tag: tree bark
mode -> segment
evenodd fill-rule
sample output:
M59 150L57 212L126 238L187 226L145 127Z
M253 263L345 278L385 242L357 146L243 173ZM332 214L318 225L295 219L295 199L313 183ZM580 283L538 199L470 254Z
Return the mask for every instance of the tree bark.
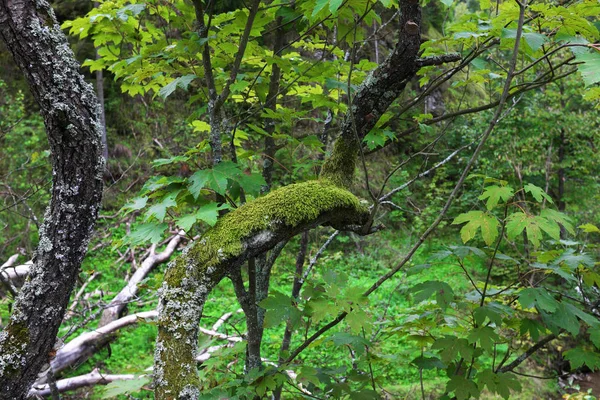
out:
M0 335L0 399L25 399L30 386L44 366L51 362L56 335L64 314L92 233L101 202L103 165L101 135L97 98L91 85L87 84L79 71L79 67L48 3L44 0L0 0L0 36L26 77L43 116L50 146L53 169L53 184L50 203L39 233L39 242L29 276L16 301L9 325Z

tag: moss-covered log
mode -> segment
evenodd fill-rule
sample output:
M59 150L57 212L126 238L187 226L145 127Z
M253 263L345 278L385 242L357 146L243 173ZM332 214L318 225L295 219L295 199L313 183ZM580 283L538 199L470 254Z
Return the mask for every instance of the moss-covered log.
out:
M157 399L195 399L199 394L196 362L194 358L197 346L198 324L207 295L232 269L239 268L244 261L272 248L279 242L320 224L327 224L342 229L349 226L361 226L368 218L368 212L351 192L325 181L311 181L284 187L245 205L226 215L199 240L187 248L181 256L169 265L161 291L161 300L159 306L159 330L155 358L155 378Z

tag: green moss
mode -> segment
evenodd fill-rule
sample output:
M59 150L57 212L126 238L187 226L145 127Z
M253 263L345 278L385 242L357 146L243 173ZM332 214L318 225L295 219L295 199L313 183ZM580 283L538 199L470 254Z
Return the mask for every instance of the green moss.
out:
M287 186L274 191L267 195L246 204L221 218L216 225L205 234L189 251L185 257L180 257L176 262L175 268L170 268L166 278L169 286L178 286L186 274L185 266L191 258L201 270L220 264L221 260L239 255L242 251L242 240L254 233L269 229L271 225L282 223L286 226L292 228L302 223L317 219L322 213L336 209L347 209L348 213L344 216L351 222L355 222L367 211L360 204L358 198L348 191L331 183L330 180L317 180Z
M320 179L341 187L349 188L352 183L357 159L357 155L359 148L359 144L357 140L340 137L336 142L332 153L323 166L320 175Z

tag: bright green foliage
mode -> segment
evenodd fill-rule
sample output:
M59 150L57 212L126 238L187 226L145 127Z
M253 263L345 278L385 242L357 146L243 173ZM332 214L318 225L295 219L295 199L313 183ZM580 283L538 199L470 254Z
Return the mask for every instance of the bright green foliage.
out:
M506 202L513 197L514 193L513 188L506 186L500 187L496 185L492 185L486 187L483 194L479 198L480 200L484 200L487 198L486 206L489 212L496 207L501 199Z
M504 221L500 221L490 212L498 207L500 199L505 202L504 207L508 209L509 205L508 201L514 198L515 192L510 186L499 187L495 185L486 186L483 194L478 198L482 200L487 199L486 207L488 211L471 211L459 215L454 219L453 224L467 223L461 230L461 237L464 243L476 237L477 231L481 228L481 235L486 245L491 246L499 235L499 228L503 222L509 241L513 240L526 231L527 236L536 247L540 245L543 231L553 239L560 240L560 226L564 227L569 233L574 233L573 226L567 216L555 210L549 209L542 209L539 215L533 215L526 212L516 203L512 204L516 211L507 215ZM527 184L524 188L525 192L531 194L537 202L547 200L552 204L552 199L540 188L532 184Z
M463 246L446 245L428 260L429 250L416 255L420 262L406 271L394 289L381 287L370 302L363 295L365 288L396 263L401 239L423 229L439 211L462 168L462 161L449 163L416 184L406 196L411 212L393 212L390 222L403 221L403 233L391 232L393 253L380 265L372 259L387 250L379 238L369 239L365 257L350 254L364 239L339 235L340 247L320 259L327 267L315 269L316 279L306 283L298 299L291 299L288 287L294 272L280 273L294 263L290 256L276 266L277 287L260 304L266 311L264 345L272 361L278 358L273 344L287 324L306 337L344 311L348 317L335 333L320 338L301 355L307 358L279 370L270 367L244 374L238 361L245 356L244 343L224 350L204 364L200 375L208 398L249 398L266 395L289 379L282 369L298 372L297 380L319 397L376 399L370 383L393 393L390 381L415 381L418 374L447 381L446 397L469 398L487 390L505 397L520 387L511 374L497 371L507 351L506 364L550 333L571 337L588 331L596 344L595 318L586 307L600 281L594 250L595 221L592 195L598 170L593 130L599 116L581 98L597 96L595 51L582 47L562 48L546 59L545 53L565 43L590 44L598 41L598 2L587 0L570 4L532 3L529 7L517 65L519 73L510 92L578 67L589 87L585 93L579 82L546 86L543 93L509 99L514 112L504 115L477 165L478 173L502 178L484 180L483 188L465 187L459 208L454 204L448 215L460 229ZM320 180L288 186L261 198L264 139L275 140L275 186L315 178L328 144L347 110L348 92L354 93L375 65L369 46L379 41L379 62L388 50L382 37L392 37L393 21L381 36L370 34L394 13L397 1L317 0L273 2L259 8L247 48L224 109L223 162L212 165L209 141L211 130L202 52L208 44L217 93L223 92L249 14L245 6L232 1L219 2L206 38L200 38L191 1L104 1L86 16L64 24L75 35L92 38L100 58L86 61L91 70L104 69L114 75L123 92L157 105L185 100L192 111L180 122L196 135L192 144L181 138L173 155L166 151L153 164L156 173L123 211L141 213L140 224L123 243L159 242L169 221L193 235L214 226L188 254L207 266L218 264L220 258L240 255L243 238L281 222L292 227L334 207L346 207L349 213L367 214L355 196L343 189L352 185L359 141L336 141L336 152L323 167ZM508 68L506 55L515 43L518 8L516 2L461 2L441 0L443 25L422 32L428 39L421 47L423 57L458 51L464 56L481 51L467 67L455 73L442 90L446 111L480 106L497 100ZM438 140L439 124L431 122L442 113L411 105L416 87L409 86L406 95L390 107L362 142L372 152L399 140L403 142L389 153L410 157L435 138L438 147L459 148L479 137L490 117L484 114L478 119L460 117ZM389 186L402 184L431 164L428 154L423 162L409 163L390 179ZM423 67L418 74L420 90L453 70L449 65ZM264 108L275 64L281 69L280 96L274 110ZM388 170L387 156L366 158L373 188ZM276 34L293 39L280 54L274 54L271 38ZM566 213L573 217L592 242L575 242L573 223ZM559 195L557 170L564 169L566 185L578 182ZM355 44L359 54L350 72L349 48ZM558 65L574 53L582 65ZM175 272L166 278L174 284L183 277ZM446 225L444 233L455 236L455 226ZM329 132L321 131L330 112ZM212 298L206 306L221 302L222 298ZM282 30L273 34L279 20Z
M460 215L454 219L453 224L461 224L467 222L467 223L461 230L461 237L464 243L465 243L474 238L478 230L481 229L481 233L485 243L488 245L492 244L498 235L498 231L499 223L495 216L486 212L478 211L472 211Z

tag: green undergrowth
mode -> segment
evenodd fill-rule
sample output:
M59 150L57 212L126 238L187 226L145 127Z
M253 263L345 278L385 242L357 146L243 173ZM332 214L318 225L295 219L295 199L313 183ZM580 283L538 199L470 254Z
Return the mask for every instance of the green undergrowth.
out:
M459 266L445 260L441 262L431 261L432 255L444 247L437 241L427 241L404 269L369 296L368 300L360 300L363 292L404 257L412 238L384 231L367 238L341 232L321 258L309 275L296 308L292 305L289 295L294 278L295 258L299 248L299 237L294 238L285 248L273 269L270 294L289 306L271 307L268 302L263 304L268 311L262 356L268 360L277 360L287 317L298 317L291 308L301 311L297 329L292 340L292 348L298 346L304 338L345 310L349 313L348 317L302 353L289 367L301 375L312 377L310 368L315 367L322 386L327 381L350 377L349 387L368 388L369 377L353 373L351 348L360 370L369 370L365 360L368 354L376 383L395 398L420 398L419 370L411 361L420 355L419 348L405 327L413 325L419 316L428 315L434 320L443 316L434 299L416 303L412 287L426 281L442 281L450 285L457 295L469 293L470 287ZM152 323L140 323L119 332L109 347L65 375L74 376L89 372L96 367L107 373L143 373L152 363L156 326ZM219 332L237 336L245 331L245 321L237 303L231 282L226 278L211 293L205 307L201 326L209 329L224 313L233 312L232 316L219 328ZM93 252L85 260L83 277L97 271L101 275L89 284L89 291L103 290L107 302L122 286L122 279L130 265L114 263L119 256L107 247ZM250 384L244 381L243 368L244 344L216 352L203 366L201 376L206 387L231 383L234 376L241 380L239 385ZM157 302L156 290L160 285L165 267L163 263L143 284L139 294L139 301L129 305L127 313L153 309ZM447 378L441 369L423 370L424 389L428 395L441 396ZM306 266L322 244L332 232L332 228L319 228L310 232ZM542 392L548 383L522 379L525 394ZM484 275L485 266L475 259L466 258L465 267L476 276ZM220 340L201 335L200 348L225 344ZM93 388L92 398L101 398L104 388ZM136 393L135 398L153 398L150 391ZM95 328L93 321L73 334ZM83 320L83 316L62 329L61 333ZM368 343L368 353L364 352L364 343ZM242 274L248 276L244 266ZM433 334L442 334L434 329Z

